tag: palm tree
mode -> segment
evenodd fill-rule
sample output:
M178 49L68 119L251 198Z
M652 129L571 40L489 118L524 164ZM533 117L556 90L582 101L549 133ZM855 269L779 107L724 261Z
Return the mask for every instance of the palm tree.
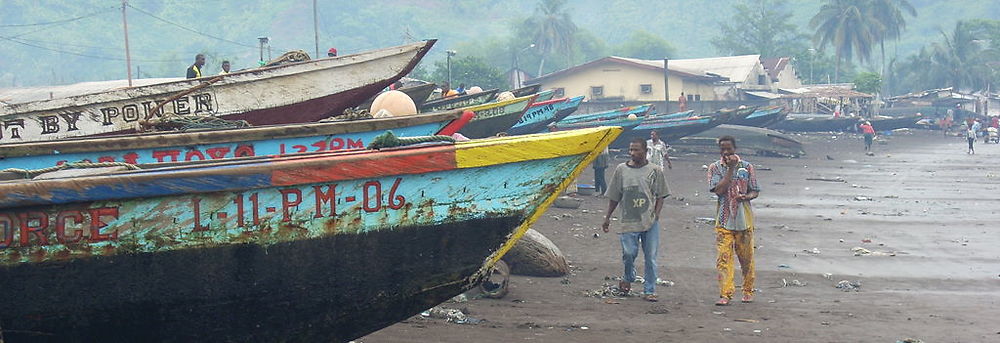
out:
M567 0L541 0L536 9L536 13L525 21L525 25L531 28L535 44L539 49L542 56L539 66L538 75L542 75L546 57L550 56L554 53L571 53L577 27L572 21L565 7Z
M861 62L869 61L872 46L884 28L873 16L871 11L870 0L828 0L811 20L810 24L816 31L813 37L814 42L821 50L827 45L833 45L836 61L835 78L839 81L839 74L841 61L850 61L856 55Z
M881 54L881 68L883 75L885 71L885 49L884 44L886 40L898 40L902 31L905 30L906 24L905 14L915 17L917 13L916 9L906 0L873 0L871 3L872 7L871 11L874 18L881 24L882 28L880 35L876 38L879 42Z
M996 75L995 70L997 66L992 62L1000 60L1000 51L985 45L986 41L979 39L986 34L970 22L959 21L951 33L941 32L942 41L933 43L923 48L916 54L911 56L897 69L898 77L907 79L907 83L918 89L950 87L957 89L980 90L987 88Z

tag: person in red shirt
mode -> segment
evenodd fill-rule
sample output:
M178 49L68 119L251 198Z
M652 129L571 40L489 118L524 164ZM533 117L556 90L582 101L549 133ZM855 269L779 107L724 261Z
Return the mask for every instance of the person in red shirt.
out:
M1000 116L993 116L991 120L991 127L1000 129Z
M873 127L869 121L866 121L859 126L859 127L864 135L865 145L865 151L868 152L871 150L871 146L875 135L875 131Z

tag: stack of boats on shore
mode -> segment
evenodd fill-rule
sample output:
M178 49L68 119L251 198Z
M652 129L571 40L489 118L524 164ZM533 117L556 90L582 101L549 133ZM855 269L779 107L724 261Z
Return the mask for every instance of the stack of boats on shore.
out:
M6 340L19 341L41 332L54 341L147 341L160 339L234 341L261 340L350 340L385 327L444 301L476 285L589 162L623 131L607 126L544 134L548 125L573 113L583 98L553 98L553 92L531 87L513 90L427 101L430 86L403 87L422 113L407 116L316 122L361 105L408 73L435 43L427 41L370 52L299 62L198 79L141 81L131 88L112 82L34 89L0 90L0 116L5 124L0 147L0 285L6 305L0 314ZM243 126L171 132L139 132L139 124L162 118L218 118L222 124L243 120ZM455 142L456 132L474 140ZM30 296L44 288L46 297Z

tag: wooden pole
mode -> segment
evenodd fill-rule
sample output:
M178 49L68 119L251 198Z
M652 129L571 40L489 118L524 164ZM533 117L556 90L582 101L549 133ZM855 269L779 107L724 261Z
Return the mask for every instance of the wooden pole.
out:
M125 54L126 60L126 64L128 84L129 88L133 86L132 79L131 65L129 44L128 35L127 21L126 12L127 0L122 0L122 13L124 36Z
M317 4L317 0L313 0L313 5L314 27L314 35L316 59L321 58L318 42L318 21Z
M664 82L665 108L663 109L664 113L671 113L669 106L670 99L669 88L669 78L668 59L664 57L663 61L664 67Z

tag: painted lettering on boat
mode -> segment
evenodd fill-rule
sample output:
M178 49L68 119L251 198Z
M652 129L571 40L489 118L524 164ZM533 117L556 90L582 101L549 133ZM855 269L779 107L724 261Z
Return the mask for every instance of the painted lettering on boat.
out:
M483 110L479 110L475 112L476 114L473 120L479 120L491 118L501 116L508 113L508 106L498 106L487 109Z
M42 211L27 211L12 213L0 213L0 250L15 247L43 246L55 244L64 244L87 243L118 240L118 229L104 230L108 222L118 219L119 215L119 207L100 207L75 210L65 210L52 212Z
M546 105L532 108L527 111L518 122L520 124L527 123L531 123L537 121L537 119L545 119L543 118L536 118L545 113L547 113L555 110L555 104L548 104Z
M254 144L220 144L218 145L198 146L182 148L173 147L169 148L128 151L98 156L95 160L81 159L85 162L122 162L134 164L213 160L230 158L258 156L259 150ZM277 147L277 156L297 153L331 151L350 149L360 149L365 147L364 139L360 138L347 138L335 137L331 139L319 139L310 144L293 144L279 143ZM59 165L69 162L77 162L73 160L59 160L55 165Z
M27 122L23 119L12 119L1 122L4 130L0 130L0 140L19 140L24 136L46 136L69 132L80 131L81 126L91 127L98 126L116 126L124 128L129 128L127 124L133 124L141 120L149 119L155 116L160 117L167 113L182 115L208 115L215 114L218 107L215 96L210 93L194 93L166 102L166 99L137 102L116 103L112 106L107 106L80 111L67 111L60 113L35 117Z
M200 232L231 227L243 228L248 231L273 224L320 218L335 218L347 214L338 211L337 204L354 205L347 210L356 209L369 213L403 209L407 202L406 197L400 193L399 187L404 179L396 178L391 185L384 185L378 180L365 181L360 188L359 193L344 194L344 187L338 187L337 183L269 190L273 192L277 192L276 196L263 196L260 192L234 193L231 201L224 203L217 202L211 206L215 210L207 211L210 207L206 205L201 197L192 197L190 204L193 217L192 232ZM296 219L295 213L299 212L300 208L308 213Z

